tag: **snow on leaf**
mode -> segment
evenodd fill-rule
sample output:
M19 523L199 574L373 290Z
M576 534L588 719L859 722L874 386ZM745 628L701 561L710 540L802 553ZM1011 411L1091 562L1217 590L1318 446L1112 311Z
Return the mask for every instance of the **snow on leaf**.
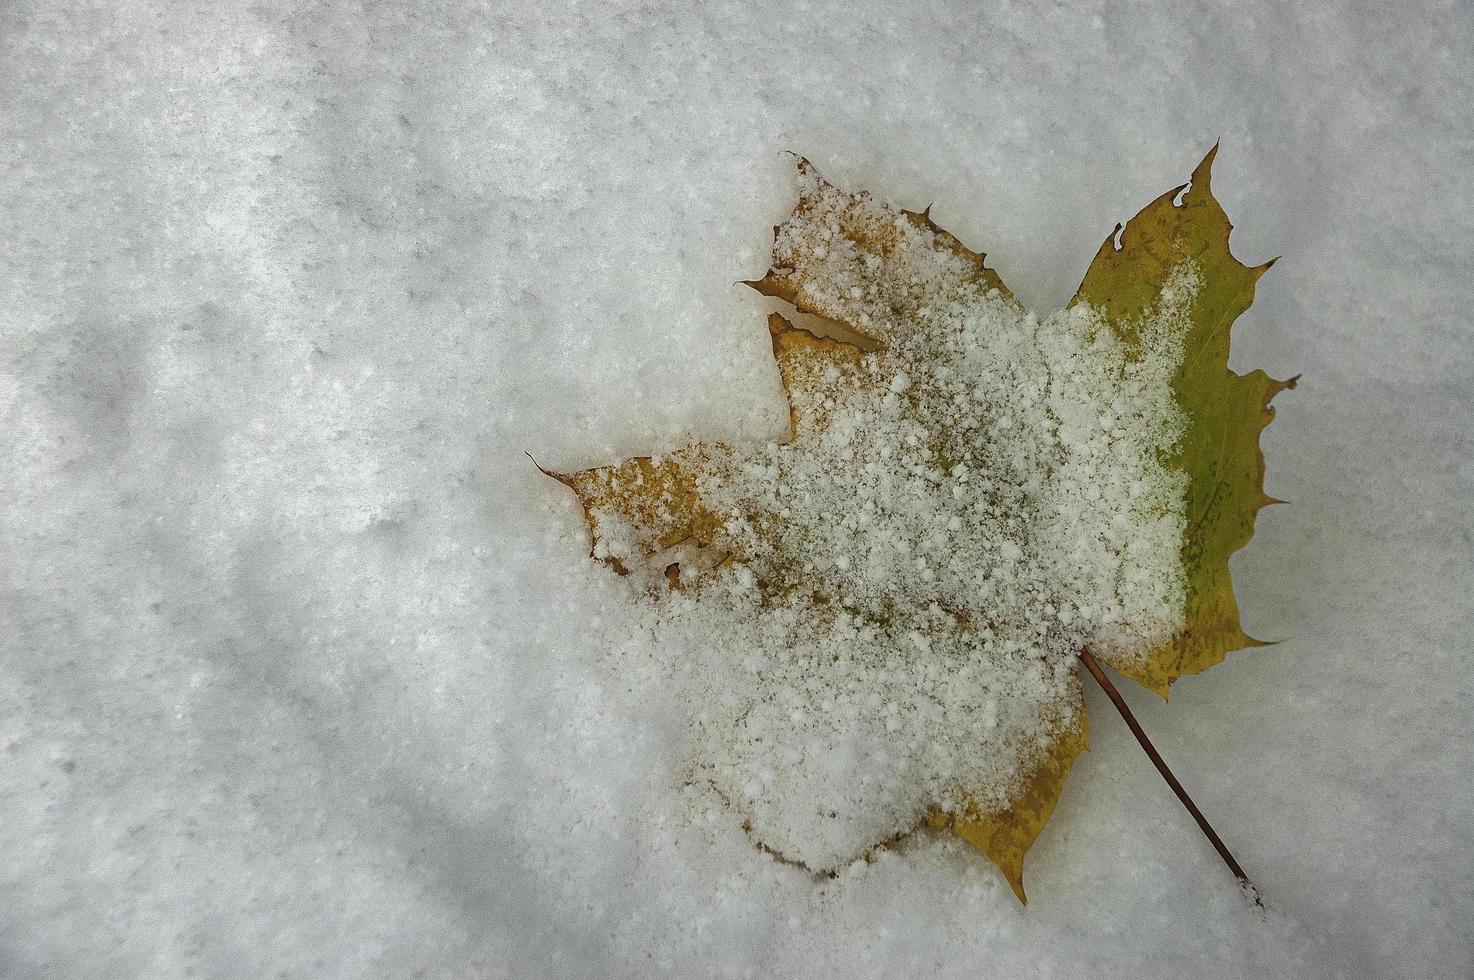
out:
M966 283L985 293L994 289L1012 301L1013 296L994 270L985 266L985 254L970 250L931 220L928 212L897 211L876 203L866 191L846 196L824 180L810 162L800 157L797 162L801 193L790 220L776 227L772 269L762 279L747 283L762 293L786 301L801 310L836 322L862 337L878 340L888 324L897 325L914 315L925 293L903 278L923 267L932 275L931 286L955 291ZM785 228L824 225L831 234L822 241L784 234ZM841 279L836 272L852 283L850 291L838 292L833 288ZM853 288L863 290L862 296L850 295Z
M1248 539L1263 495L1257 438L1270 396L1286 384L1227 372L1228 324L1249 304L1260 269L1244 269L1227 252L1228 221L1208 190L1210 153L1179 206L1175 188L1127 225L1119 252L1108 238L1070 307L1043 319L1025 310L981 256L918 213L837 188L800 158L797 206L775 232L771 271L749 285L831 325L823 338L774 312L768 319L773 351L791 410L787 439L764 445L697 444L664 454L557 477L581 499L597 557L633 581L669 642L689 652L679 671L691 687L691 782L709 784L764 849L818 871L832 871L921 826L946 827L993 858L1022 902L1024 856L1050 816L1071 765L1088 740L1075 656L1083 647L1155 690L1221 659L1224 651L1250 642L1239 628L1225 559Z

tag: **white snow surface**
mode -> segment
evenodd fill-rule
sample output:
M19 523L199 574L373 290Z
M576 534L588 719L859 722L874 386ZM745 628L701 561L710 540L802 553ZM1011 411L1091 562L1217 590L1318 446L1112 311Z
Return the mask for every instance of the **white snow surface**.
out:
M20 977L1468 976L1474 972L1474 743L1469 635L1474 634L1474 138L1474 13L1467 4L940 4L100 4L16 2L0 6L0 413L0 975ZM1177 684L1170 704L1127 688L1140 719L1266 895L1267 911L1251 908L1098 692L1086 689L1093 736L1025 870L1032 904L1023 909L985 858L956 839L928 833L821 880L755 849L732 813L683 782L687 720L617 581L592 560L574 499L529 462L567 471L699 440L766 438L785 412L763 319L771 304L735 282L764 273L772 229L792 203L791 148L837 180L930 215L988 259L1041 316L1064 304L1112 225L1177 183L1221 136L1213 188L1235 222L1234 252L1250 264L1283 254L1235 331L1234 367L1305 376L1264 436L1273 507L1232 567L1249 632L1280 641Z

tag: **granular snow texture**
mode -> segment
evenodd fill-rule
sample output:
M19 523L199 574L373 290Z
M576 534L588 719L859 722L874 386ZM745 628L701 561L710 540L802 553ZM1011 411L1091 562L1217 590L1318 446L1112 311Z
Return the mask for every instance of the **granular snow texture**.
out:
M1467 4L940 4L200 4L16 2L0 5L0 416L6 436L0 491L0 976L654 976L1467 976L1474 972L1474 780L1469 641L1474 632L1474 141L1474 14ZM736 281L760 276L793 193L791 148L837 181L930 216L988 259L1041 323L1068 299L1109 229L1186 175L1219 136L1214 191L1236 224L1234 252L1249 264L1284 254L1235 330L1234 367L1305 376L1264 437L1273 507L1232 566L1249 633L1280 641L1177 684L1170 704L1128 689L1139 717L1267 896L1267 911L1252 909L1096 691L1086 691L1093 736L1028 864L1027 910L982 856L949 836L925 834L821 881L756 849L722 801L682 776L692 750L682 687L609 570L587 558L587 534L573 497L526 459L566 472L691 443L770 439L784 415L760 298Z

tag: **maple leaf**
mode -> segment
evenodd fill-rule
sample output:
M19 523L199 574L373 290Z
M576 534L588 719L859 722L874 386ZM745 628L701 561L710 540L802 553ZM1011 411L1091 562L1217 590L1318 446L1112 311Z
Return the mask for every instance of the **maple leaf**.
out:
M1270 397L1294 383L1228 371L1229 325L1250 303L1263 267L1245 268L1228 252L1229 221L1209 190L1213 149L1191 175L1106 240L1067 310L1042 320L1026 312L991 267L928 217L838 189L800 158L798 204L776 231L772 270L751 286L827 323L826 337L771 313L772 348L791 407L787 439L762 446L704 444L557 477L579 496L591 533L593 555L642 585L677 618L704 610L703 636L761 655L749 674L760 695L716 691L705 749L716 761L697 762L765 849L827 871L923 824L949 828L998 864L1021 902L1023 858L1048 818L1088 731L1074 658L1092 654L1162 695L1178 677L1205 669L1252 640L1241 629L1226 560L1249 539L1264 496L1258 434L1271 417ZM890 733L901 764L876 777L871 759L894 762L882 746L858 766L833 766L824 744L876 744ZM761 759L771 754L790 764L778 774Z

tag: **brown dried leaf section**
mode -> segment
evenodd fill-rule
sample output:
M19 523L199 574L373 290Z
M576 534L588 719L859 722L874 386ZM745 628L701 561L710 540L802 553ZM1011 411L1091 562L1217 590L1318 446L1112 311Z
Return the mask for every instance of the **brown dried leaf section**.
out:
M739 557L725 534L722 517L703 500L700 484L719 469L727 450L721 444L698 444L658 457L636 457L617 465L564 474L543 470L573 490L582 505L590 531L592 553L623 575L635 571L619 558L604 553L613 521L621 531L635 531L640 562L656 564L673 587L681 583L670 567L692 548L716 550L705 557L708 567ZM801 428L821 429L827 415L816 398L809 397L829 369L850 370L858 366L865 351L849 342L818 336L773 312L768 323L774 356L790 403L790 431L785 443ZM794 408L795 397L802 397L809 410L801 414Z
M573 490L583 507L592 539L591 552L623 575L633 571L620 557L607 554L602 547L612 534L608 525L615 521L636 535L634 543L645 560L689 541L702 548L714 545L721 533L721 520L703 503L699 491L699 481L709 450L698 445L659 457L636 457L617 465L564 474L543 470Z

